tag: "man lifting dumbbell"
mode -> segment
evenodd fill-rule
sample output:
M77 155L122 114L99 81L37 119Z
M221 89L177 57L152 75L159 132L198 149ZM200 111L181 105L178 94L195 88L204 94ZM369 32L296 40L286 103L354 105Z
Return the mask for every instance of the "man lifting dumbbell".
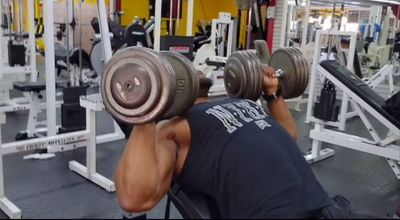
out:
M117 119L127 123L136 124L132 132L118 166L115 176L118 200L123 209L129 212L142 212L152 209L166 194L173 180L183 186L206 194L216 202L222 218L318 218L323 215L339 209L318 182L296 143L296 126L281 94L290 95L282 90L288 85L287 79L298 80L305 76L295 76L288 70L280 70L281 78L277 80L274 68L264 66L253 56L246 52L236 52L229 58L225 72L228 93L242 96L234 90L244 90L235 86L247 81L248 97L254 97L257 90L268 102L269 115L251 99L232 98L211 103L207 94L213 82L194 69L190 61L181 55L169 52L158 53L145 48L127 48L117 54L107 63L102 80L102 92L104 103L108 111ZM272 55L285 59L286 55L277 53ZM252 76L242 70L253 69ZM344 214L340 212L338 218L343 218Z

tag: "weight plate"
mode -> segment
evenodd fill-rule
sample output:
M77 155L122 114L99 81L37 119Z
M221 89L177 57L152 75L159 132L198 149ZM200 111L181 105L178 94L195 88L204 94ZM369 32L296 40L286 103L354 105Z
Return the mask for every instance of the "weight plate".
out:
M161 53L169 62L174 70L176 77L176 92L173 102L167 112L163 116L164 119L169 119L180 115L185 112L194 105L198 95L199 89L199 77L195 68L191 61L183 55L179 53L166 51L162 51Z
M306 75L307 70L307 66L306 66L304 61L305 61L304 57L301 51L298 49L294 47L291 49L295 52L298 59L299 70L300 68L301 70L302 71L298 73L300 74L299 77L300 79L298 84L297 91L298 96L300 96L304 94L305 88L304 90L304 86L306 83L306 79L307 73Z
M254 70L253 74L255 79L254 88L254 93L251 99L251 100L256 101L260 98L262 90L263 90L263 81L264 77L263 72L261 61L260 61L258 56L254 53L253 52L249 52L249 56L251 60L255 64L254 66Z
M302 82L303 84L303 72L305 71L301 60L301 55L299 55L298 51L293 47L288 47L287 49L291 51L291 53L295 60L296 70L296 83L293 85L295 85L293 89L293 96L299 97L298 96L302 95L301 90L302 86L303 88Z
M143 124L152 121L157 120L171 102L171 95L175 90L175 76L172 68L167 60L157 52L147 48L135 47L130 47L119 51L106 63L101 82L101 93L105 107L110 114L120 121L129 124Z
M246 83L243 84L243 93L241 97L238 98L248 99L252 97L253 92L251 88L254 84L254 77L252 77L251 73L253 72L251 67L251 63L247 55L246 56L246 51L241 51L239 58L240 59L243 66L244 66L245 72L243 72L243 77L244 75L246 79Z
M246 86L248 82L248 80L246 74L246 69L243 60L241 51L236 51L230 55L225 65L224 72L224 83L226 90L228 94L231 98L243 98L246 94Z
M280 83L282 88L282 96L284 99L288 99L295 98L293 94L296 81L296 68L295 61L293 57L288 50L284 48L280 48L273 53L270 59L269 66L273 67L276 71L280 69L284 71L284 76L280 79Z
M302 51L297 48L293 48L298 51L299 57L301 61L303 69L302 78L302 88L301 86L300 90L303 95L308 86L309 81L309 77L310 73L309 70L309 66L308 62L306 58L302 52Z
M147 33L143 26L139 24L131 23L133 24L128 25L125 29L124 35L126 44L129 46L140 46L146 43L146 38Z
M255 65L254 61L251 56L251 52L249 51L243 51L243 56L246 60L248 64L247 65L248 70L246 73L248 79L250 79L247 85L246 86L247 93L246 94L245 99L253 100L255 95L255 88L257 77L256 79L255 69Z
M99 42L94 45L91 51L90 56L91 64L95 72L99 75L103 73L104 68L105 64L104 61L103 46L101 42Z

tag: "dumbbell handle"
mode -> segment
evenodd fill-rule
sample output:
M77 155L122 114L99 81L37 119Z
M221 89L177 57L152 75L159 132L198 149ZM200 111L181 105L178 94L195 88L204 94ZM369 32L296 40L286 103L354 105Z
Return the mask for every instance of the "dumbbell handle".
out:
M275 71L275 76L278 78L283 78L284 74L284 71L280 69L279 69Z

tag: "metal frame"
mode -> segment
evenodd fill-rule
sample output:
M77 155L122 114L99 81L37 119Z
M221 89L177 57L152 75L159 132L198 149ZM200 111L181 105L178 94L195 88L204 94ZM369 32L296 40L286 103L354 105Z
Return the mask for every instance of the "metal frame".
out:
M389 85L388 84L389 89L388 98L389 98L395 93L394 86L394 73L393 75L394 68L392 64L386 64L375 74L369 79L368 78L364 79L369 86L373 89L376 87L386 79L386 77L388 77Z
M342 99L340 114L338 122L324 122L312 116L313 112L313 105L316 99L316 87L318 71L317 68L319 62L314 62L320 60L320 53L322 44L322 40L324 36L333 36L337 37L344 36L350 36L350 43L349 47L348 52L347 68L353 72L353 65L355 53L357 32L348 32L333 30L326 30L328 31L321 30L317 30L315 40L313 64L312 63L309 91L309 95L307 107L306 123L314 122L319 123L323 123L330 126L338 127L341 132L345 130L346 121L347 119L355 116L353 112L348 113L349 97L344 93Z
M231 18L231 13L219 12L219 18L217 19L212 19L211 38L211 44L213 48L217 48L218 54L218 56L227 57L231 56L232 50L232 44L233 30L235 27L233 26L233 22ZM220 35L224 38L227 27L228 29L227 50L225 56L225 51L224 46L225 48L224 40L217 47L216 38L217 40ZM218 29L217 27L218 24Z
M86 130L82 131L74 132L46 137L17 142L3 144L0 142L0 209L12 219L21 219L22 215L21 210L5 197L4 186L3 155L39 149L45 149L50 146L53 146L58 144L66 146L68 145L76 148L77 145L81 146L86 144L87 156L87 165L85 166L75 161L70 161L69 166L70 170L74 171L109 192L115 192L115 186L114 182L97 173L96 168L96 147L97 143L96 132L96 112L101 111L104 107L101 101L96 100L95 98L81 97L80 102L81 106L86 108ZM1 141L1 124L5 124L5 114L0 112L0 139Z
M154 50L156 51L160 51L160 47L161 29L162 15L161 17L162 7L162 1L164 0L156 0L155 9L155 18L154 39ZM194 0L188 0L187 15L187 21L186 36L192 36L193 34L193 18Z
M397 162L400 161L400 146L395 143L396 141L400 140L400 129L398 128L387 119L380 114L373 108L351 90L343 84L327 71L319 65L317 70L320 72L344 92L350 99L351 104L363 122L370 134L372 140L365 138L351 135L325 128L323 123L316 123L314 129L310 131L310 137L313 141L312 150L311 154L305 156L309 163L313 163L334 155L334 151L330 149L321 150L322 141L324 142L336 145L371 154L387 158L389 164L393 170L397 178L400 179L400 167ZM381 139L365 114L364 111L368 112L390 130L385 139Z
M111 41L110 39L108 27L107 14L106 5L105 0L97 0L98 11L99 17L99 24L100 28L101 42L103 46L103 52L104 62L106 63L111 59L112 55ZM97 137L97 142L98 144L124 139L125 135L122 131L119 126L115 121L113 118L113 121L114 133L100 136L102 137ZM101 81L100 76L99 78L99 82ZM101 93L101 91L99 88L99 93Z

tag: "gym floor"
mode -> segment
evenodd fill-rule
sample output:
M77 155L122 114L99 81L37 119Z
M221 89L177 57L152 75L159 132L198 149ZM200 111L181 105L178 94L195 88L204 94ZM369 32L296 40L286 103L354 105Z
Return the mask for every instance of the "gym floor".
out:
M69 170L68 161L75 160L84 164L86 159L86 150L82 149L56 154L56 157L48 160L24 160L22 156L30 154L30 152L18 153L4 156L4 169L5 191L6 196L22 210L23 218L52 218L115 219L120 219L124 214L123 210L119 207L115 193L109 193L78 175ZM395 176L385 159L376 156L326 144L322 146L335 149L335 156L321 162L312 165L312 169L324 187L332 196L340 194L350 200L355 211L385 217L388 213L391 217L400 203L400 182ZM108 178L113 179L115 170L120 157L123 152L126 140L113 142L99 145L97 153L98 172ZM2 128L3 143L12 142L19 131L26 129L28 112L7 113L7 123ZM302 112L292 112L298 127L298 144L304 153L312 146L309 137L309 132L312 128L312 124L305 124L305 106L302 106ZM104 110L97 115L97 133L100 134L112 132L112 119ZM355 118L348 121L346 129L347 133L368 137L368 132L359 119ZM165 206L165 197L153 210L148 213L149 218L160 219L164 218ZM179 212L172 205L171 219L181 219ZM383 131L382 136L387 132L379 122L375 121L377 131ZM45 120L46 115L44 110L39 116L39 120ZM8 219L6 215L0 212L0 219ZM60 112L58 108L57 113L60 122Z

